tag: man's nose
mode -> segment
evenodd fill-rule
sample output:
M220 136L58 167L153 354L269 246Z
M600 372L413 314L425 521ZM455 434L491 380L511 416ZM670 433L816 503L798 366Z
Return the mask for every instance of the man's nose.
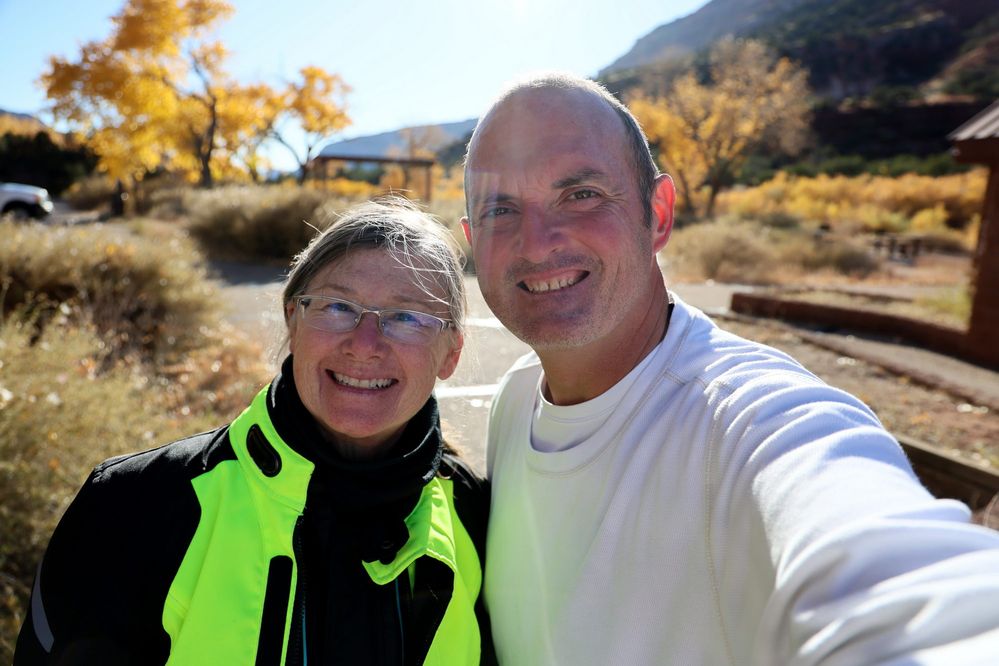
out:
M561 248L564 240L562 230L555 216L542 208L533 206L524 208L522 215L520 233L520 247L523 258L534 263L540 263Z

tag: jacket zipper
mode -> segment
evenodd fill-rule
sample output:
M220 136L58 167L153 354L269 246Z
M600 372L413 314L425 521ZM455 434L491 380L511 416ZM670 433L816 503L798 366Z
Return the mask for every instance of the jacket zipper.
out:
M304 513L297 518L293 534L293 550L298 570L291 629L289 635L288 657L286 662L288 666L307 666L306 619L306 575L304 563L304 554L302 546L302 536L304 517Z
M406 652L405 635L402 610L401 605L401 597L399 581L400 576L397 576L394 581L396 606L400 639L400 663L406 665Z

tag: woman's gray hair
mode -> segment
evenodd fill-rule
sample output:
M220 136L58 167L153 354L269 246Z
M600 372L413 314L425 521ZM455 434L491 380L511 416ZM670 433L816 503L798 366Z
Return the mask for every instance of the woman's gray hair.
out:
M387 197L351 208L334 220L295 257L284 285L282 299L287 324L290 303L305 291L318 273L330 264L343 258L352 250L376 248L385 250L404 267L412 270L416 283L431 300L445 305L456 328L463 333L467 305L463 275L464 258L452 234L437 219L402 197ZM443 300L439 297L440 289L447 295Z

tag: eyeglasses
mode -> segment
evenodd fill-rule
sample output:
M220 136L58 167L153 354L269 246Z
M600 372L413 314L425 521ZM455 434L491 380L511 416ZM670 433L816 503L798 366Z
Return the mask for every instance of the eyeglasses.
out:
M336 333L347 332L356 328L365 313L372 313L377 317L379 331L389 339L412 344L428 344L444 330L454 326L452 321L421 312L402 309L372 309L346 300L330 297L310 295L301 295L294 298L302 311L304 323L312 328L323 331Z

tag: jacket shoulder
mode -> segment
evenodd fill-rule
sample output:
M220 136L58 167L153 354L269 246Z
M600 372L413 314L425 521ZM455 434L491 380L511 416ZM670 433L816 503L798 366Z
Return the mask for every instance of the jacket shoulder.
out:
M114 457L104 461L94 468L90 482L99 485L142 479L143 483L160 477L165 481L174 478L184 478L189 479L209 471L219 463L225 460L236 459L228 438L228 425L214 430L193 435L150 450Z

